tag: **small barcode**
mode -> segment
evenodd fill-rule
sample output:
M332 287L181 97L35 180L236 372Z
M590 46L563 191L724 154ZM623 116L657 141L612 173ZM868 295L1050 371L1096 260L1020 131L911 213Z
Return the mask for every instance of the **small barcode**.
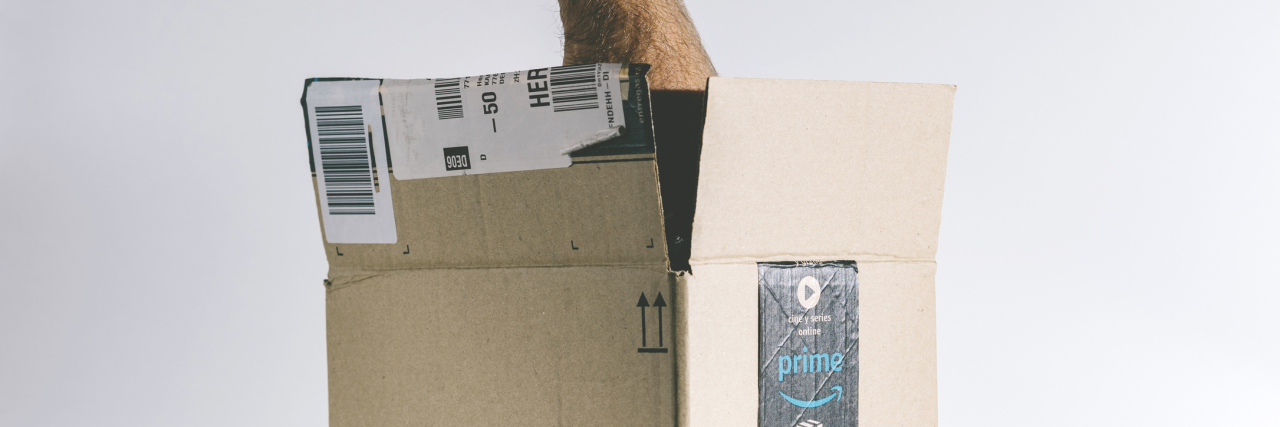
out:
M599 108L597 85L595 72L596 64L555 67L550 68L550 86L552 102L554 112L572 111Z
M447 79L437 79L434 84L438 115L438 120L461 118L463 117L463 109L460 88L460 78L451 78Z
M361 106L350 106L315 107L319 151L325 186L326 203L331 215L374 215L374 180L372 171L370 147L366 135Z

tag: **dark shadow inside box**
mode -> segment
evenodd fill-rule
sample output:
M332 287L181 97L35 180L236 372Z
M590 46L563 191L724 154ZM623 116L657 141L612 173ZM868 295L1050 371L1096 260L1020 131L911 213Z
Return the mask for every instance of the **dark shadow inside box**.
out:
M621 136L573 153L572 157L587 159L598 156L637 155L656 152L668 255L670 269L674 271L689 271L690 241L696 200L699 165L705 110L705 91L651 91L649 99L653 125L652 133L645 127L627 129ZM636 106L623 102L627 123L640 123Z
M705 91L652 91L651 95L657 163L659 168L659 178L670 269L674 271L689 271L690 241L696 204L699 164L706 107Z

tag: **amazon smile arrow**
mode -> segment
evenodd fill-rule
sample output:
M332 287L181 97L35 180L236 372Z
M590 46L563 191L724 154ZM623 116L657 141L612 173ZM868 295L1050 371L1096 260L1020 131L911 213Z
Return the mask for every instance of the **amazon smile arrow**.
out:
M786 400L794 405L805 408L812 408L821 406L829 402L834 399L838 402L842 396L842 386L835 386L830 389L837 392L827 397L819 400L802 401L791 397L780 391L779 394Z

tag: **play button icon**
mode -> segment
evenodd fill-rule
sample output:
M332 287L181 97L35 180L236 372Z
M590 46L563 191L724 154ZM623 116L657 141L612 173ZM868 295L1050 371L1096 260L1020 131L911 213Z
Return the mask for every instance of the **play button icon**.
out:
M811 276L807 276L800 280L797 290L797 297L800 304L806 309L810 309L817 305L821 294L821 287L817 280ZM806 298L806 289L813 291Z

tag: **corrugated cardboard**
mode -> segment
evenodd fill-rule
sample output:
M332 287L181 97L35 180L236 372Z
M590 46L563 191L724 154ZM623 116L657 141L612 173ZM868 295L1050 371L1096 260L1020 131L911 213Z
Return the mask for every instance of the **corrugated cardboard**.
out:
M758 389L758 261L854 260L859 264L860 353L858 391L858 424L869 426L931 426L937 424L935 319L933 278L954 87L946 85L761 80L712 78L709 84L690 264L693 274L682 276L678 284L683 315L678 324L681 421L688 426L757 426Z
M628 105L629 134L575 153L570 167L404 180L392 173L380 190L390 189L396 229L394 244L324 243L330 267L326 288L330 407L330 424L336 426L445 425L543 425L671 426L675 424L674 313L667 307L673 296L673 276L669 273L654 148L649 135L648 105L635 99ZM383 123L391 123L389 147L404 141L398 135L436 120L434 104L424 109L425 118L403 117L402 110L383 106ZM631 67L633 95L648 99L641 67Z
M393 190L401 245L327 245L330 267L327 305L331 424L335 426L474 423L485 425L583 425L670 426L674 420L673 355L641 353L640 319L635 306L639 294L672 296L665 259L654 161L648 160L581 164L562 169L396 181Z
M866 425L936 425L933 274L953 86L711 78L708 85L703 145L698 144L704 101L700 94L654 93L657 155L577 157L569 168L394 181L390 184L398 233L397 244L325 244L330 266L327 301L331 425L732 426L757 426L757 261L855 260L859 268L861 332L859 422ZM666 308L663 320L654 319L659 292Z

